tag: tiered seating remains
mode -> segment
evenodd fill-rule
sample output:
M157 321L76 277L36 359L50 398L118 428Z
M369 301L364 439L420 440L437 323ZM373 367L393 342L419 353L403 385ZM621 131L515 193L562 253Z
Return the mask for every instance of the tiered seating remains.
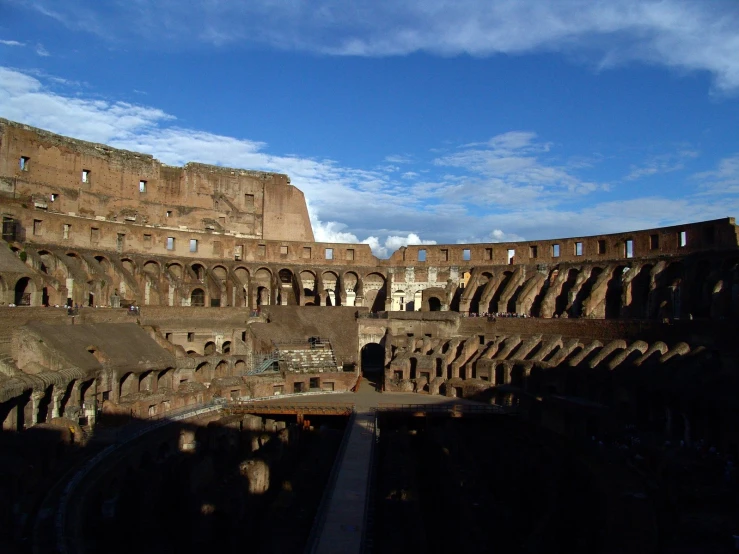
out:
M315 338L307 342L283 344L277 345L279 352L282 367L287 371L302 373L330 372L341 371L341 369L338 365L333 350L329 341Z

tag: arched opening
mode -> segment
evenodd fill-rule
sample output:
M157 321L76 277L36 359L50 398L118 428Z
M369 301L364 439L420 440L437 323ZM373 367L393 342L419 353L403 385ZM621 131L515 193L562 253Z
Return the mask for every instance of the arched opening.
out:
M176 263L172 263L167 266L167 270L174 278L178 279L178 280L182 278L182 267L180 264Z
M361 368L363 377L367 379L376 390L380 389L383 377L385 360L385 350L380 344L374 343L368 343L361 349Z
M623 287L622 277L626 268L625 266L617 266L614 270L607 284L607 288L605 300L605 319L614 319L620 317L621 311Z
M441 311L441 300L438 298L434 297L430 297L429 300L429 310L432 311Z
M231 342L229 341L225 341L222 346L222 350L223 354L230 354L231 350Z
M15 288L15 294L14 303L18 306L31 306L31 294L33 291L33 285L29 277L23 277L17 281Z
M562 315L566 311L570 298L570 292L573 288L579 274L579 270L575 269L569 269L566 279L556 300L555 306L556 304L555 313L558 315Z
M370 307L370 311L374 313L386 310L385 309L385 304L387 295L385 278L381 275L376 273L372 273L363 278L363 289L365 297L365 305Z
M196 263L192 264L191 268L193 272L195 279L202 282L205 277L205 268L202 264Z
M210 341L205 343L204 350L204 354L205 356L214 355L216 352L216 346L214 342Z
M130 372L123 376L120 380L120 384L119 395L121 398L128 395L134 394L138 392L138 388L139 382L138 377L134 373Z
M341 297L340 292L338 289L339 283L339 279L337 274L333 272L324 272L321 277L322 284L326 295L326 306L337 306L341 305Z
M215 377L218 378L225 377L229 376L228 362L222 359L217 365L215 369Z
M416 379L417 377L417 358L411 356L410 361L410 379Z
M199 307L203 307L205 304L205 294L203 289L197 288L192 291L191 296L191 306Z
M480 307L480 300L485 289L490 281L493 277L490 273L484 272L477 277L477 285L473 296L471 300L469 309L470 313L478 313L486 309Z
M652 265L647 264L640 269L638 273L631 282L631 301L629 307L629 316L633 318L644 318L648 317L648 303L650 289Z

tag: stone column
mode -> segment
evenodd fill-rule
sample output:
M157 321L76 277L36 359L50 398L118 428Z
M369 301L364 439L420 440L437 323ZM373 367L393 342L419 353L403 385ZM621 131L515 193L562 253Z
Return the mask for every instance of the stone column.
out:
M31 425L34 425L38 423L39 407L41 399L44 397L44 392L40 392L34 391L31 396L32 408L32 412Z
M52 419L60 417L60 411L61 399L65 391L57 391L55 388L52 394L52 410L51 415Z

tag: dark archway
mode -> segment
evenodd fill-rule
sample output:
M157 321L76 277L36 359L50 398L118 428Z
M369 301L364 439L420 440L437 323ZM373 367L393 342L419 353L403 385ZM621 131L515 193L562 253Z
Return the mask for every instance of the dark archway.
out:
M441 311L441 300L435 297L431 297L430 299L429 297L429 310L432 311Z
M374 343L368 343L361 349L361 364L362 376L377 390L381 390L384 375L385 353L385 349L380 344Z
M15 294L14 303L18 306L31 306L31 297L32 287L30 278L24 277L17 281L15 288Z
M205 304L205 295L203 289L197 288L192 291L191 298L191 306L203 307Z

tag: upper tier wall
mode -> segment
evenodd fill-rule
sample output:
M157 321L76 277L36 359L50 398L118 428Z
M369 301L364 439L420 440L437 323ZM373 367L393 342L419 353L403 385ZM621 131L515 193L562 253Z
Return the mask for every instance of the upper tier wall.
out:
M252 238L314 241L303 192L291 185L288 175L220 167L190 162L183 167L166 166L151 156L69 138L0 118L0 194L21 200L40 209L113 221L128 221L150 226L165 225L197 230L215 230Z

